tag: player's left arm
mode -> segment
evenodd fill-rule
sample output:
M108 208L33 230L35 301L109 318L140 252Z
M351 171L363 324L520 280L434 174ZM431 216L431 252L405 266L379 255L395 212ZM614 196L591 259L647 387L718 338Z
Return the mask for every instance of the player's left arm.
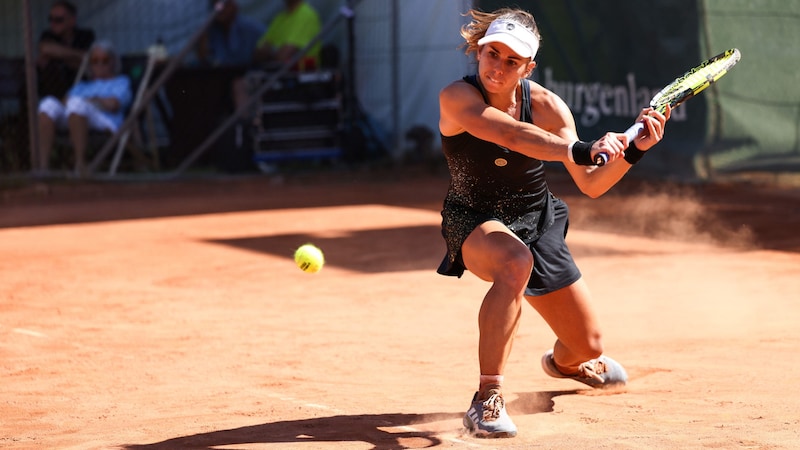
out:
M537 125L566 139L574 141L579 139L574 118L566 103L559 96L532 82L532 93L533 116ZM631 164L621 157L601 167L593 166L582 166L570 163L565 163L566 168L580 190L586 195L593 198L597 198L606 192L618 182L631 168ZM636 138L636 147L643 151L649 149L663 138L664 126L669 116L669 109L664 116L648 108L641 111L637 120L643 120L645 124L645 130ZM620 133L618 138L627 143L625 138Z
M596 166L587 167L572 165L568 165L567 169L578 187L584 194L592 198L597 198L604 194L616 184L633 166L626 158L619 158L600 167ZM622 138L627 145L626 152L647 151L663 138L665 124L668 117L648 108L641 112L637 120L642 121L645 125L643 130L634 141L635 149L627 142L627 138Z

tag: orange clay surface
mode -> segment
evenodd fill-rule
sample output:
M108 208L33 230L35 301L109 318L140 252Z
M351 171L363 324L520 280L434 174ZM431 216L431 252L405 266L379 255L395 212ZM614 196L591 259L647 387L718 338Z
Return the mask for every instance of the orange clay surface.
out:
M445 249L439 234L439 207L448 182L444 173L408 172L347 172L189 181L27 184L3 190L0 216L0 449L398 449L431 447L477 449L578 448L639 449L664 448L775 449L800 447L800 225L800 193L736 185L657 186L629 178L597 201L580 196L560 172L552 175L551 189L569 203L573 216L568 241L589 285L605 332L606 352L626 366L631 380L623 393L597 393L572 380L549 379L540 368L540 357L556 338L527 304L507 369L505 391L508 409L520 432L515 439L483 440L464 435L461 420L477 383L477 310L488 285L468 273L460 280L434 273ZM291 257L295 248L307 241L322 247L328 264L314 276L298 270Z

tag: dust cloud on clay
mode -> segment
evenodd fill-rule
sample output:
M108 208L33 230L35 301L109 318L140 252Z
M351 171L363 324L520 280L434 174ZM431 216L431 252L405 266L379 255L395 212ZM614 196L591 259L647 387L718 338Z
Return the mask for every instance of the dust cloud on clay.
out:
M754 246L753 232L747 225L732 223L723 219L707 206L692 188L684 186L645 186L637 187L637 192L616 193L613 191L598 199L580 199L571 201L571 224L579 228L619 233L659 239L727 246L741 248L750 248ZM597 202L592 205L585 202Z

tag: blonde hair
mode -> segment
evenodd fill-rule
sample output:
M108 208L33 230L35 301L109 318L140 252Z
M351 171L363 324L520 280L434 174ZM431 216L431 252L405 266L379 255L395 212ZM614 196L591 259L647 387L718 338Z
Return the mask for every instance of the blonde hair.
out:
M541 35L532 14L524 10L505 7L491 12L484 12L473 8L463 15L472 17L472 21L461 28L460 33L466 42L461 46L465 48L465 53L469 54L473 52L477 53L479 48L478 42L485 34L490 24L497 19L509 19L517 22L532 31L539 41L541 41Z

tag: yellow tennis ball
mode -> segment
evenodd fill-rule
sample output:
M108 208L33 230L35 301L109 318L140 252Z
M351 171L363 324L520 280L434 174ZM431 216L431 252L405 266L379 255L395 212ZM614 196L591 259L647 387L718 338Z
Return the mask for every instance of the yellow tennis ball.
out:
M314 245L309 243L301 246L295 251L294 256L295 261L298 267L305 272L310 273L316 273L320 271L324 264L324 256L321 250Z

